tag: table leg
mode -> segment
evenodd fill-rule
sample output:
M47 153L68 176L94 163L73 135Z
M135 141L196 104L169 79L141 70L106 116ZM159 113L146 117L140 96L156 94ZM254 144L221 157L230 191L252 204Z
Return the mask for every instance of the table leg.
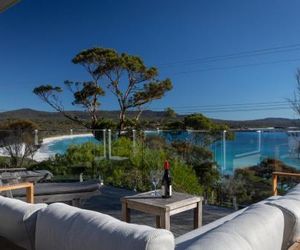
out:
M160 216L160 227L164 229L170 230L170 213L168 212L163 212Z
M122 204L122 217L123 221L130 223L130 210L127 206L127 202L125 201L123 201Z
M194 229L198 228L202 226L202 202L200 201L201 202L197 202L197 206L198 207L194 208Z
M160 216L156 216L156 226L157 228L161 228L160 221Z
M26 188L26 194L27 202L30 203L34 203L34 187L32 183L31 184L31 185Z

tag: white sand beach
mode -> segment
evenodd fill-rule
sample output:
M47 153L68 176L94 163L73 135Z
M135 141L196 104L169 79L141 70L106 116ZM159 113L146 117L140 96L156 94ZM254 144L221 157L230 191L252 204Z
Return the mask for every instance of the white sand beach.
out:
M59 136L44 138L40 148L38 150L34 155L33 158L33 160L40 162L48 159L55 156L56 152L49 150L49 146L54 144L56 142L63 140L76 138L83 137L92 137L94 136L90 133L85 133L87 134L68 135ZM9 156L5 148L0 148L0 156Z

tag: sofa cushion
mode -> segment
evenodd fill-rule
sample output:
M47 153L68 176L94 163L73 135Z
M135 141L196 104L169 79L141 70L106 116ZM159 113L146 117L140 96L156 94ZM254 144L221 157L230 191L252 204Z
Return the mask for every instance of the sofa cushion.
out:
M203 250L239 250L243 249L268 250L278 250L282 249L286 227L293 228L294 218L292 217L285 218L285 214L278 208L273 206L262 204L256 204L251 206L242 213L231 220L226 222L218 227L194 238L177 244L176 249Z
M1 236L26 249L34 249L36 216L38 211L42 208L46 207L46 204L31 204L18 200L4 197L0 196L0 236Z
M217 227L230 220L231 220L245 211L249 207L242 209L241 209L235 212L221 218L203 226L197 229L191 231L176 238L175 240L176 246L181 244L186 241L192 240L193 238L198 237L203 234ZM256 204L264 204L271 201L276 200L282 196L272 196Z
M294 242L300 239L300 194L299 192L298 196L294 194L284 196L277 200L269 203L282 209L284 212L293 214L295 218L295 225L293 229L292 236L292 242Z
M290 194L291 193L299 193L300 195L300 184L298 184L290 190L289 191L286 195Z
M160 249L165 250L170 249L174 249L174 238L172 233L166 230L160 229L156 229L146 226L125 223L110 216L93 211L85 210L73 207L60 203L55 203L40 211L38 217L36 231L36 249L43 250L64 250L69 249L76 250L89 249L87 250L131 249Z

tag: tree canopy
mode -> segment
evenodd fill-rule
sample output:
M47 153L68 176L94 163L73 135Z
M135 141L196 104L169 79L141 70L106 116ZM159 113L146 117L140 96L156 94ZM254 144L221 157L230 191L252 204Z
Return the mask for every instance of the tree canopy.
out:
M62 88L58 86L53 86L50 84L42 85L32 90L35 94L57 111L63 113L66 117L83 125L89 128L95 129L99 120L97 111L99 110L101 96L105 95L104 87L111 91L116 98L120 108L119 123L119 130L125 129L126 113L130 109L139 111L136 120L138 120L142 111L144 106L154 100L162 98L166 92L172 89L172 84L170 79L158 80L158 70L154 67L147 67L140 57L123 53L119 53L113 49L105 48L92 48L79 52L72 60L72 62L82 66L89 75L90 81L73 82L75 81L65 81L65 86L73 93L73 105L81 106L90 114L91 122L82 121L78 117L70 115L64 108L62 102L59 98L58 94L62 92Z
M39 146L35 144L34 130L38 128L36 124L30 121L26 120L18 120L16 121L10 121L5 124L2 124L0 128L0 142L10 157L10 165L13 167L21 167L25 159L29 157L32 157L37 150Z
M204 130L208 130L212 129L215 125L210 119L199 113L195 113L187 116L184 118L184 124L187 129Z

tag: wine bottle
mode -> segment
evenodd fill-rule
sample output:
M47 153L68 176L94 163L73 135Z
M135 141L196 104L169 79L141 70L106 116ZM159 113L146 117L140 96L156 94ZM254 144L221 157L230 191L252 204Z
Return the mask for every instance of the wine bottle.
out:
M170 171L170 163L166 160L164 163L164 174L162 180L162 197L165 198L170 198L172 195L172 187Z

